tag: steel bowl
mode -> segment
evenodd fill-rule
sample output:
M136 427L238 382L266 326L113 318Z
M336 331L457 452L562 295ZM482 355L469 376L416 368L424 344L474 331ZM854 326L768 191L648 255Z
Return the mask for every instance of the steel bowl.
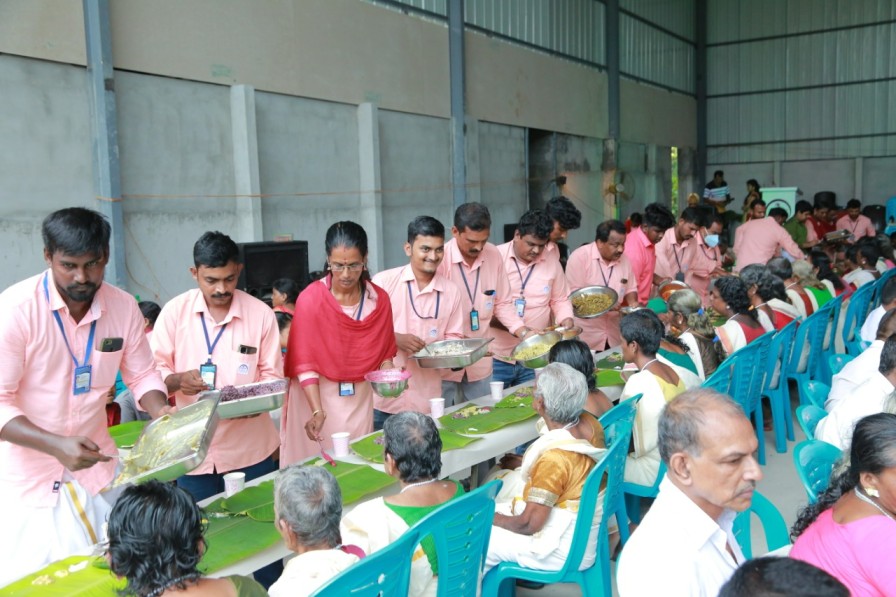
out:
M598 312L590 314L580 314L573 304L573 307L575 316L581 319L589 319L598 317L609 311L615 305L619 298L616 291L606 286L588 286L577 290L569 294L568 298L571 302L575 298L582 296L601 295L607 295L613 300L607 308Z
M669 296L675 292L686 289L690 289L690 286L683 282L678 280L668 280L660 285L658 289L658 294L664 301L668 301Z
M511 358L515 360L520 364L527 368L536 369L544 367L548 364L548 357L551 347L562 340L561 334L555 331L548 331L543 333L530 336L518 344L511 354ZM539 355L532 356L525 360L520 359L518 355L526 349L543 345L544 349Z
M386 369L370 372L365 375L365 380L369 382L374 393L384 398L394 398L399 396L407 387L408 381L411 376L409 371L402 369L394 368L392 369Z
M620 309L620 314L627 315L634 312L641 310L646 309L646 307L636 306L625 306Z
M582 334L583 330L580 326L575 326L567 328L559 325L548 328L550 331L554 331L560 334L562 340L571 340L576 338Z

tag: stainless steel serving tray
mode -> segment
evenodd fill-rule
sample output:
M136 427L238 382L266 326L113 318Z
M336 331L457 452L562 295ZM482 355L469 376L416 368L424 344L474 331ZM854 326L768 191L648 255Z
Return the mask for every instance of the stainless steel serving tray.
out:
M282 406L287 387L286 380L274 380L243 385L238 388L250 388L279 381L283 381L283 391L271 393L235 400L219 402L217 412L221 419L229 419L257 414L274 410ZM200 394L200 399L219 398L222 390L210 390Z
M172 481L198 467L204 461L219 420L217 412L219 397L210 397L183 408L170 415L164 415L150 423L144 430L127 456L122 459L123 470L111 486L115 487L128 484L134 484L154 479L164 482ZM172 456L151 469L132 474L128 474L128 463L143 458L149 458L165 445L181 446L171 450ZM198 436L198 442L193 446L189 445L191 439Z
M472 338L474 339L446 340L433 343L426 348L411 356L421 368L460 368L470 366L488 353L488 345L494 338ZM462 345L464 347L463 353L440 356L431 354L431 351L444 347Z

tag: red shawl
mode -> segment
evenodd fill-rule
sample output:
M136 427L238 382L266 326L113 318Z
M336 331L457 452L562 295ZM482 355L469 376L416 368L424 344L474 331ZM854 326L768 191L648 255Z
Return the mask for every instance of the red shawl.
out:
M366 292L375 292L377 297L376 309L360 321L347 316L328 288L331 282L328 278L326 283L314 282L301 293L297 301L289 337L284 370L287 377L292 378L307 372L315 372L328 379L339 382L359 382L364 380L364 375L379 368L383 361L391 359L397 355L390 298L387 292L370 281L366 281ZM365 312L370 306L365 305Z

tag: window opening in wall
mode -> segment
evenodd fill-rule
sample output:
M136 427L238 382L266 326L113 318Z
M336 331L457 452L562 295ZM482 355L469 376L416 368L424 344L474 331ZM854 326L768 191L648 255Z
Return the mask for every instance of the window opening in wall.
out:
M678 211L679 197L679 181L678 158L678 151L677 147L671 147L671 203L670 207L674 214Z

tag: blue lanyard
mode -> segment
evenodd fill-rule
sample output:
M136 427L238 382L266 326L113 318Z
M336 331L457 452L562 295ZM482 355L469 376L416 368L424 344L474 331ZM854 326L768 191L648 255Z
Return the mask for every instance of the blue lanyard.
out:
M435 314L432 316L424 317L420 315L416 308L413 297L411 287L411 281L407 281L407 286L410 303L415 314L420 320L434 319L438 318L440 303L440 291L436 291L436 301Z
M467 293L470 298L472 306L475 308L475 297L478 290L479 280L480 280L481 266L476 271L476 280L475 280L473 292L471 293L463 268L463 264L458 262L458 265Z
M609 281L598 259L597 264L604 281L605 286L609 287ZM610 279L612 279L613 272L615 265L610 267Z
M96 325L97 321L95 319L91 324L84 360L84 365L80 365L68 342L67 338L61 318L57 311L52 311L59 328L66 346L74 362L76 369L82 366L86 366L89 362L94 340ZM45 296L49 307L48 274L44 276L43 285Z
M527 275L524 280L522 275L518 260L514 259L515 264L519 274L521 282L521 290L520 294L523 295L527 284L534 270L535 266L533 263Z
M206 342L208 350L209 362L211 362L211 358L213 354L215 348L220 338L227 326L227 324L223 325L215 338L214 342L211 343L203 313L199 313L200 319L202 324Z

